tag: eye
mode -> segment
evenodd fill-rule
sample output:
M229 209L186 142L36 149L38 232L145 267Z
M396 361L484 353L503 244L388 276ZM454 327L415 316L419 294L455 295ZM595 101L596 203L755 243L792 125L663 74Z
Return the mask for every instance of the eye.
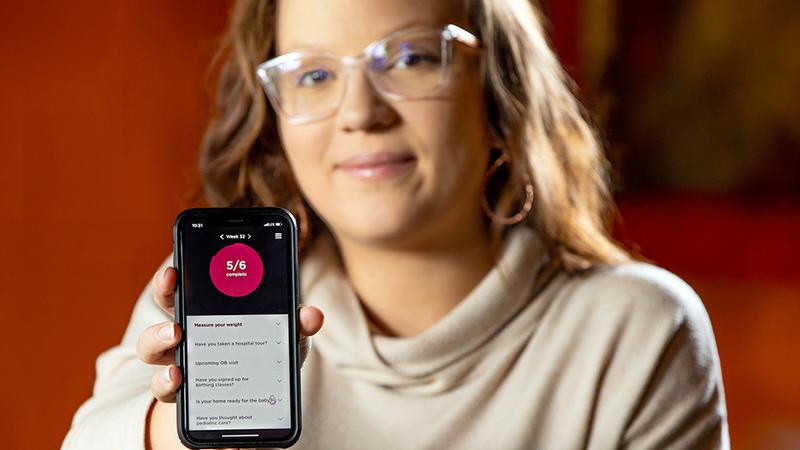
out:
M414 68L416 67L439 63L439 58L429 54L409 51L407 52L403 52L397 59L394 65L395 68Z
M417 68L421 68L433 65L437 65L441 62L439 56L425 45L415 44L405 42L400 45L394 62L392 68L406 69Z
M297 85L301 87L310 87L319 85L327 81L335 79L335 75L333 72L323 69L316 69L305 72L298 77Z

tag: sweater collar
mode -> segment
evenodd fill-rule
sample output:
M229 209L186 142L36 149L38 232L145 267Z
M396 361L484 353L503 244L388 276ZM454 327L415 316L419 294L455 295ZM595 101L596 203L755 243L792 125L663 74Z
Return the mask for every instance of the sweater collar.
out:
M466 297L444 317L421 334L411 337L391 337L371 334L368 319L340 264L333 239L328 235L320 236L302 265L302 299L304 304L317 306L326 313L326 322L322 329L314 338L314 347L325 360L350 376L387 387L426 393L440 392L453 386L473 367L485 347L523 309L529 304L536 275L548 257L545 247L535 231L528 227L517 226L507 231L498 262Z

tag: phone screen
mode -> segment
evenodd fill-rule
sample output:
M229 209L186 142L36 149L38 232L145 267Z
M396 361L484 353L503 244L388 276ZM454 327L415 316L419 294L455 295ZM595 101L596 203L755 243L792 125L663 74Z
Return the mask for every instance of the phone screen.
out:
M255 215L233 220L229 217L189 216L178 223L183 289L183 320L185 344L184 368L185 422L194 439L260 439L285 435L293 428L292 394L293 378L291 349L293 322L289 314L294 312L292 298L294 290L291 225L285 217L277 215Z

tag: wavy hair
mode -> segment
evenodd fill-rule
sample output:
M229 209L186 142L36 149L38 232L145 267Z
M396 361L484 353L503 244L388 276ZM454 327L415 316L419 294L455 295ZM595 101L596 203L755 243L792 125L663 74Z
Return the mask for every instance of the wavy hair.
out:
M500 140L502 148L511 158L511 170L499 189L493 190L490 199L497 214L507 214L519 209L525 174L534 186L534 207L522 226L534 227L549 248L554 260L571 272L587 269L595 265L626 262L631 256L609 237L615 210L610 192L609 165L586 113L573 93L573 83L564 71L546 39L541 12L527 0L464 0L471 30L480 40L484 52L481 67L490 132ZM326 226L302 198L279 139L275 113L268 103L255 75L255 66L273 56L276 0L239 0L233 8L228 29L215 61L219 66L214 114L205 133L201 148L200 167L206 196L212 206L246 206L275 205L287 208L299 218L301 240L307 244Z

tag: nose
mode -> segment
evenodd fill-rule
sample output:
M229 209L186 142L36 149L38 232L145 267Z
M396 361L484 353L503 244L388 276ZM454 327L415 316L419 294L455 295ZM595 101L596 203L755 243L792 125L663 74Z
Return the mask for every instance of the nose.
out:
M396 122L398 118L397 112L380 94L371 83L363 68L353 68L346 86L338 114L339 129L347 132L362 131L371 131L388 128Z

